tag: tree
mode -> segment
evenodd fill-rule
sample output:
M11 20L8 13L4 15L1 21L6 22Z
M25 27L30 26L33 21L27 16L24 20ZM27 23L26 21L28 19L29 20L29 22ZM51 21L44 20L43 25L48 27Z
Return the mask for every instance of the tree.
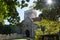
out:
M45 19L45 20L49 20L53 22L58 22L59 20L58 18L60 16L60 5L59 5L60 0L52 0L53 2L51 5L46 4L46 0L38 0L36 1L36 6L34 8L42 11L42 14L39 15L40 18L41 18L41 20L44 20ZM47 26L49 26L47 25ZM55 2L55 3L54 3ZM45 23L45 22L44 22ZM47 23L48 24L48 23ZM53 24L54 25L54 24ZM59 28L59 27L58 28Z
M3 31L3 25L0 21L0 35Z
M45 0L37 0L37 2L36 2L36 6L34 7L35 9L42 10L42 14L43 16L42 16L44 19L52 20L52 21L57 21L59 16L60 16L60 5L59 5L60 0L53 0L54 3L54 1L57 2L55 4L47 5ZM41 16L41 15L40 16Z
M27 7L28 5L28 4L24 2L29 2L29 0L25 0L27 1L23 0L21 1L21 5L17 0L0 0L0 22L4 22L5 18L6 20L7 18L10 23L11 24L15 24L19 23L20 19L19 15L16 9L16 6L23 8L23 7Z
M60 5L60 0L54 0L52 1L56 3L53 4L53 2L51 5L47 5L46 2L46 0L38 0L35 2L36 6L35 4L34 9L36 9L42 11L42 15L41 13L39 16L41 20L40 22L33 22L36 24L40 26L41 26L41 25L46 27L46 29L44 33L47 34L57 34L58 33L60 29L59 30L60 26L60 21L59 23L58 18L60 15L60 7L59 3ZM37 34L38 35L42 34L41 30L38 28L36 31L36 37L37 39L38 37Z
M34 2L36 4L34 8L36 9L40 9L39 10L51 7L51 8L60 6L59 2L60 4L60 0L52 0L52 4L47 4L47 1L49 0L38 0ZM53 2L54 2L54 3L53 4Z
M41 16L42 15L43 18L46 19L53 21L58 21L58 17L60 16L60 8L56 8L58 7L54 8L53 8L49 10L50 9L46 9L42 11L42 14L38 16Z
M57 21L52 21L44 19L40 22L33 22L36 24L40 26L43 25L41 26L45 26L45 33L43 34L55 34L59 32L60 23Z

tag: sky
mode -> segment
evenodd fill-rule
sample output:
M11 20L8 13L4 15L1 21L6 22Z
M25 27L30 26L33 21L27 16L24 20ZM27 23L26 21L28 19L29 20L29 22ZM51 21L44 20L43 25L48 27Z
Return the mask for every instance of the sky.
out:
M28 4L28 7L25 7L22 9L19 7L16 8L19 14L20 18L20 23L23 19L24 21L24 11L29 10L31 8L29 7L33 5L33 1L36 1L34 0L30 0ZM41 12L40 11L36 10L37 13L37 17ZM4 20L5 22L5 24L9 24L10 23L6 20ZM21 4L21 0L17 0L20 2Z

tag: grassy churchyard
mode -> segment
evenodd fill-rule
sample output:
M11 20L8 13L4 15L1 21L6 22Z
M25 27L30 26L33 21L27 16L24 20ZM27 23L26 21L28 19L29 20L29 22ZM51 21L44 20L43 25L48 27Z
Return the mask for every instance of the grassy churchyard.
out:
M17 38L15 39L11 39L14 40L34 40L30 38Z
M12 39L6 39L9 40L34 40L30 38L14 38Z
M15 40L28 40L26 39L12 39Z

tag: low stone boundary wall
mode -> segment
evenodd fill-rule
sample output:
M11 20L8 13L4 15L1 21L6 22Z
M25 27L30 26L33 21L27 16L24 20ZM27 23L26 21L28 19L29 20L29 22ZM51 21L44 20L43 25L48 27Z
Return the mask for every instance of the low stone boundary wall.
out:
M0 40L8 39L19 38L24 37L22 36L24 35L15 33L13 34L7 34L9 35L4 34L0 34Z

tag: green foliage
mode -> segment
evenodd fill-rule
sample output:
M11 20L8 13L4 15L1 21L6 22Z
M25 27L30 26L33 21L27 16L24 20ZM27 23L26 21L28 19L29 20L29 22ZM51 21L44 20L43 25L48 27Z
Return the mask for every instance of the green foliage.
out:
M31 0L25 0L27 1L23 0L21 2L21 9L28 6L29 5L25 2L29 2Z
M60 6L59 5L60 0L51 0L54 2L50 5L45 3L47 3L47 0L38 0L34 3L37 5L33 8L41 10L42 9L49 8L50 7L51 8Z
M12 31L10 27L9 26L7 27L3 27L2 35L3 34L9 34L13 32L10 31Z
M40 22L33 22L36 24L40 26L43 25L41 26L45 26L45 28L46 28L44 33L47 34L57 34L55 33L59 32L60 23L57 21L52 21L44 19Z
M59 32L60 22L56 21L52 21L44 19L40 22L34 22L34 24L36 24L41 27L41 26L45 26L45 29L44 34L57 34ZM40 40L38 39L42 37L39 35L43 35L43 31L42 33L41 28L37 28L39 29L35 30L36 33L35 38L36 40Z
M31 0L26 0L28 2Z
M60 36L59 35L59 40L60 40Z
M11 23L9 24L14 24L14 25L18 23L19 23L20 19L19 15L16 9L17 6L23 8L28 6L28 4L24 2L29 2L29 0L25 0L27 1L23 0L22 0L20 4L19 1L15 0L0 0L0 20L1 18L0 22L4 22L5 19L9 19L7 20Z
M58 21L58 17L60 16L60 8L58 7L54 7L56 8L46 9L43 10L41 15L40 14L40 18L42 16L45 20L46 19L53 21Z
M2 21L1 22L4 21L4 19L10 18L9 17L13 18L13 16L15 16L14 18L17 18L18 15L17 14L18 14L16 10L16 6L15 5L18 3L16 2L17 0L0 0L0 5L1 6L0 9L2 9L0 10L0 14L2 14L0 15L1 16L0 19L2 19ZM2 17L4 17L2 18ZM2 16L1 15L2 15ZM10 21L9 22L10 22Z
M41 36L43 33L39 27L36 31L35 29L36 35L35 36L35 40L40 40Z
M44 2L44 0L37 0L35 4L37 5L33 8L38 9L40 10L45 7Z
M42 11L42 15L44 16L41 16L45 19L48 19L53 21L57 21L59 16L60 16L60 8L59 3L60 1L59 0L55 0L52 2L57 2L55 4L51 4L51 5L46 4L46 1L44 0L37 0L36 2L36 6L34 8Z
M22 23L20 23L16 25L21 28L26 26Z
M7 34L11 33L11 28L4 26L0 21L0 34Z
M0 33L2 33L3 27L3 25L0 21Z
M46 0L37 0L35 4L37 5L34 7L34 8L38 10L42 11L42 15L41 13L39 16L41 20L40 22L33 22L36 24L40 26L43 25L41 26L45 26L46 30L45 28L44 34L55 34L59 32L60 24L59 20L58 19L59 15L60 17L60 5L59 4L60 0L54 0L52 1L56 3L49 5L46 4ZM37 29L36 32L37 32L36 35L37 40L39 36L37 36L41 34L40 33L42 34L41 30ZM40 31L40 32L39 33L39 31Z

